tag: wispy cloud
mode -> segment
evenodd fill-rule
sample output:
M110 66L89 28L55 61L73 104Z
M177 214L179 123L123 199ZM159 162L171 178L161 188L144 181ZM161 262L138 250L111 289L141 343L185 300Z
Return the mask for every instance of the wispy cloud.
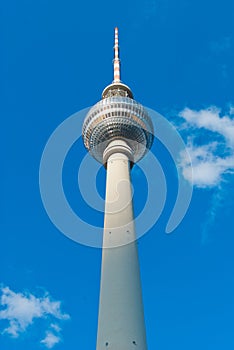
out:
M19 293L15 292L8 287L1 287L0 290L1 294L0 303L0 320L8 321L8 326L4 329L2 333L18 339L20 334L26 332L29 326L33 324L36 319L45 319L50 322L51 325L49 330L47 331L46 336L42 343L49 348L51 347L60 341L60 329L58 325L53 322L55 320L60 321L69 319L69 315L61 311L61 302L52 300L51 296L47 293L42 297L37 297L29 292Z
M206 219L202 226L202 244L206 243L210 240L209 232L215 221L218 211L224 205L227 192L226 187L232 173L234 173L234 109L231 105L227 113L223 113L219 108L213 106L207 109L195 110L186 108L179 113L180 120L178 124L185 137L187 148L191 158L192 166L192 177L186 155L182 152L180 160L180 164L184 178L198 188L209 189L213 190L212 198L209 209L207 213Z
M216 65L216 69L217 73L219 73L225 82L229 77L229 72L232 66L233 56L233 37L229 36L224 36L226 37L217 38L219 39L210 42L208 47L209 51L208 56L211 63Z
M213 226L220 209L222 208L225 202L225 197L226 199L227 193L226 188L223 186L218 186L215 190L212 196L209 208L207 211L206 215L206 219L202 225L201 238L201 244L203 245L208 244L211 238L209 233Z
M220 54L225 53L232 48L232 38L228 36L227 36L215 41L211 41L209 46L211 51L212 52L216 54Z
M210 108L197 111L187 108L179 113L179 117L183 119L183 123L180 128L186 131L186 136L187 148L191 158L193 170L193 179L189 170L189 165L183 152L181 155L181 165L184 177L189 181L193 182L194 186L204 188L218 186L225 179L225 174L234 172L234 154L233 150L234 142L234 121L231 107L228 114L224 115L221 115L221 111L215 107L210 107Z

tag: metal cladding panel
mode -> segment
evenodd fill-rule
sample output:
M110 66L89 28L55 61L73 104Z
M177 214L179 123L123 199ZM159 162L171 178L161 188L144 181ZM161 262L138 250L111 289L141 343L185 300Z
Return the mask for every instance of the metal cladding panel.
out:
M132 198L129 161L127 156L121 153L114 153L109 158L107 164L106 195L105 220L104 227L101 282L99 309L98 331L97 342L97 350L125 350L136 349L147 350L141 287L137 247L135 239L135 230L133 218Z

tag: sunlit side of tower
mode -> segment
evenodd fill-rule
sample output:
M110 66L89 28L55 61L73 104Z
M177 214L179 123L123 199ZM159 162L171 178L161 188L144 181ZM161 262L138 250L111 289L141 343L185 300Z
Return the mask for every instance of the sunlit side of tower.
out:
M104 164L107 170L106 185L105 212L103 242L101 279L97 341L96 350L124 350L136 349L147 350L139 266L132 202L132 197L130 173L132 166L144 156L153 143L153 128L151 120L144 107L133 99L133 95L129 87L120 81L120 67L118 37L118 29L115 27L114 66L114 78L113 83L106 87L102 94L102 100L92 107L84 120L83 129L83 138L85 146L93 157L98 161Z

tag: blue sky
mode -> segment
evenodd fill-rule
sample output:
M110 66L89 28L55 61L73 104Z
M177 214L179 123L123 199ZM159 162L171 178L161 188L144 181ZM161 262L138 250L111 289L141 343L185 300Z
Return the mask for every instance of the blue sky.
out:
M233 174L234 114L233 82L234 38L234 6L232 1L170 0L128 1L110 2L48 1L10 0L1 5L2 52L1 59L2 166L0 283L1 291L0 322L0 348L4 350L58 349L95 349L101 257L101 250L80 245L63 236L49 219L41 201L39 186L39 170L41 155L48 139L57 126L72 114L97 102L104 87L112 81L112 69L114 26L119 26L122 69L122 80L130 86L136 100L160 113L176 126L188 147L194 166L194 188L193 197L185 218L172 234L166 236L165 228L176 198L177 180L175 164L162 144L156 140L152 150L166 173L168 192L166 205L160 218L151 230L138 241L148 345L148 349L234 349L234 277L233 238L234 180ZM90 222L102 226L103 214L89 208L81 198L77 184L77 169L86 152L80 139L72 147L64 164L63 181L64 191L74 211ZM147 196L146 178L142 171L136 166L131 173L135 192L134 199L135 213L139 213ZM98 192L104 197L105 169L100 169L97 179ZM186 172L187 162L181 157L180 166L187 181L191 180Z

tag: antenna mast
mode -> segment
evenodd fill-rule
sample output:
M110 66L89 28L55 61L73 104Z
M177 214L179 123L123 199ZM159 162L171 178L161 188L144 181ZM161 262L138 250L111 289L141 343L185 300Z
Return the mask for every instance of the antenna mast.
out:
M116 26L115 31L115 37L114 54L115 52L114 61L114 79L113 83L117 83L121 82L120 77L120 64L119 53L118 36L118 29Z

